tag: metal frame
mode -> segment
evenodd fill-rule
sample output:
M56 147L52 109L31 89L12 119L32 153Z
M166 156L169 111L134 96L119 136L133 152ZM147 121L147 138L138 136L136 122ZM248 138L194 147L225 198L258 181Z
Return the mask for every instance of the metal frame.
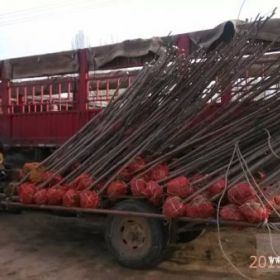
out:
M0 140L12 147L28 146L33 147L59 146L75 133L87 122L102 109L104 101L108 104L112 95L110 92L118 86L127 87L130 85L132 80L130 74L120 76L116 72L116 79L114 76L94 77L90 77L87 65L87 49L79 50L79 72L77 78L54 77L53 79L31 80L20 82L14 82L7 80L2 80L0 84L0 96L2 100L2 114L0 114ZM90 85L95 85L94 99L90 94ZM106 93L104 97L98 96L105 84ZM67 99L62 97L67 93Z
M0 198L0 206L1 206L7 209L11 209L15 208L24 210L43 211L50 211L54 213L64 212L65 213L71 213L77 215L83 214L104 215L128 216L135 217L140 217L157 219L166 220L166 217L164 215L156 213L150 213L130 211L100 208L101 209L87 209L75 207L54 206L46 205L24 204L17 202L1 200ZM190 218L186 217L175 219L178 221L182 221L188 223L202 224L209 225L217 225L217 220L215 219ZM262 226L262 224L255 224L244 222L233 221L219 220L220 225L236 226L241 227L258 227L258 228Z

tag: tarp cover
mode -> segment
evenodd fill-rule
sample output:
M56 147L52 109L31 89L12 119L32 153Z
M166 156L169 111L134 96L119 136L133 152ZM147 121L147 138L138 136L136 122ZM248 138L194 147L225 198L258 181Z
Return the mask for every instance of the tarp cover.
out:
M196 46L205 48L209 48L214 46L220 41L227 41L232 39L235 34L241 34L244 32L248 32L250 25L251 24L244 21L236 20L231 20L222 23L212 29L188 33L189 37ZM258 37L255 39L266 41L271 41L276 40L280 42L279 36L280 32L280 18L275 18L269 20L264 26L260 32L258 32ZM253 37L254 32L251 32Z
M159 56L167 42L177 44L179 36L184 35L189 37L191 41L191 51L200 48L214 48L222 41L227 42L231 40L236 33L248 32L250 24L239 20L231 20L222 23L212 29L181 34L165 37L156 37L149 39L141 39L127 40L120 43L97 47L88 48L88 62L89 70L96 70L101 68L105 65L117 58L133 58L144 57L151 53ZM54 75L70 73L77 73L79 66L77 49L63 52L31 56L27 57L11 59L0 61L0 79L12 79ZM279 40L280 28L280 19L276 18L269 20L258 35L257 39L267 41ZM253 37L254 32L251 32Z
M97 69L110 62L118 57L139 57L147 55L150 52L159 55L163 50L163 41L159 37L155 37L151 39L143 39L127 40L120 43L104 46L101 48L94 48L90 49L91 54L91 58L94 62Z

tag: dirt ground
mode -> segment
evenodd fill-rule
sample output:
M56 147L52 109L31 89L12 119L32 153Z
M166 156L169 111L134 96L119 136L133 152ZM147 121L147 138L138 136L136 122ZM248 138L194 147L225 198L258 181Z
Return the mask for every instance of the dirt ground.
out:
M79 219L55 217L47 214L31 213L26 213L19 215L0 213L0 280L63 280L122 279L138 280L192 279L197 280L212 279L225 279L232 280L241 279L223 258L217 242L217 236L215 230L208 230L201 237L189 243L173 246L165 261L155 269L147 271L136 271L120 267L114 261L107 250L102 236L90 222ZM279 279L280 273L269 273L263 274L249 269L250 256L256 254L255 230L242 231L234 229L230 229L222 232L222 239L225 250L233 262L241 268L242 272L252 279L273 280Z

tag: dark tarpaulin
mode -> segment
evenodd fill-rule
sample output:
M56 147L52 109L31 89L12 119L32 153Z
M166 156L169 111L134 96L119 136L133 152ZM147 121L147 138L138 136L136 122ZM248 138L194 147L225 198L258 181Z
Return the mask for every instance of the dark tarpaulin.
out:
M220 24L214 28L210 29L182 34L165 37L156 37L149 39L143 39L127 40L119 43L98 47L88 48L88 62L89 70L98 70L116 59L123 58L137 58L146 57L150 54L155 55L159 55L163 51L166 44L177 44L179 36L188 36L191 42L190 47L190 52L198 48L214 49L220 42L227 42L231 40L235 34L241 34L244 32L248 32L250 24L239 20L231 20ZM72 50L63 52L31 56L27 57L10 59L0 61L0 78L5 79L13 79L31 77L47 76L71 73L77 73L79 69L78 54L77 50ZM258 34L257 39L263 41L275 41L280 43L279 34L280 36L280 19L276 18L269 20Z
M218 43L222 41L226 42L232 39L235 34L241 34L245 32L249 32L250 23L244 21L236 20L231 20L222 23L212 29L194 32L188 33L188 35L192 42L196 47L211 48L215 47ZM266 41L270 42L275 40L276 42L280 42L280 21L279 17L274 19L267 20L267 22L258 33L257 38L255 39L262 41ZM252 31L252 37L254 35Z

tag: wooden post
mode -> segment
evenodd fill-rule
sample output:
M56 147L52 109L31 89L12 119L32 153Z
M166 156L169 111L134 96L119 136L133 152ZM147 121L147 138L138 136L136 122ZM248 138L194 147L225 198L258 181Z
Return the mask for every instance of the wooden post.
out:
M185 54L186 56L190 55L191 51L191 42L189 36L186 34L183 34L179 35L177 40L178 52L180 54Z
M9 92L9 80L5 80L7 79L3 80L2 79L0 86L0 95L2 100L1 109L2 107L2 112L5 116L6 115L9 113L9 105L10 101Z
M4 62L1 66L0 77L0 82L1 80L0 87L0 93L1 103L0 108L2 112L1 111L0 117L1 115L0 132L0 141L4 144L5 142L5 144L9 143L10 137L11 139L12 127L10 122L11 120L9 114L10 97L9 94L10 81L7 76L6 73L5 65Z
M78 95L76 99L78 112L79 111L85 111L87 106L88 90L87 91L88 73L88 59L87 49L80 49L78 54L79 58L79 82Z
M231 102L232 95L231 90L232 92L232 87L230 83L223 91L221 97L221 103L224 105L229 104L227 103Z

